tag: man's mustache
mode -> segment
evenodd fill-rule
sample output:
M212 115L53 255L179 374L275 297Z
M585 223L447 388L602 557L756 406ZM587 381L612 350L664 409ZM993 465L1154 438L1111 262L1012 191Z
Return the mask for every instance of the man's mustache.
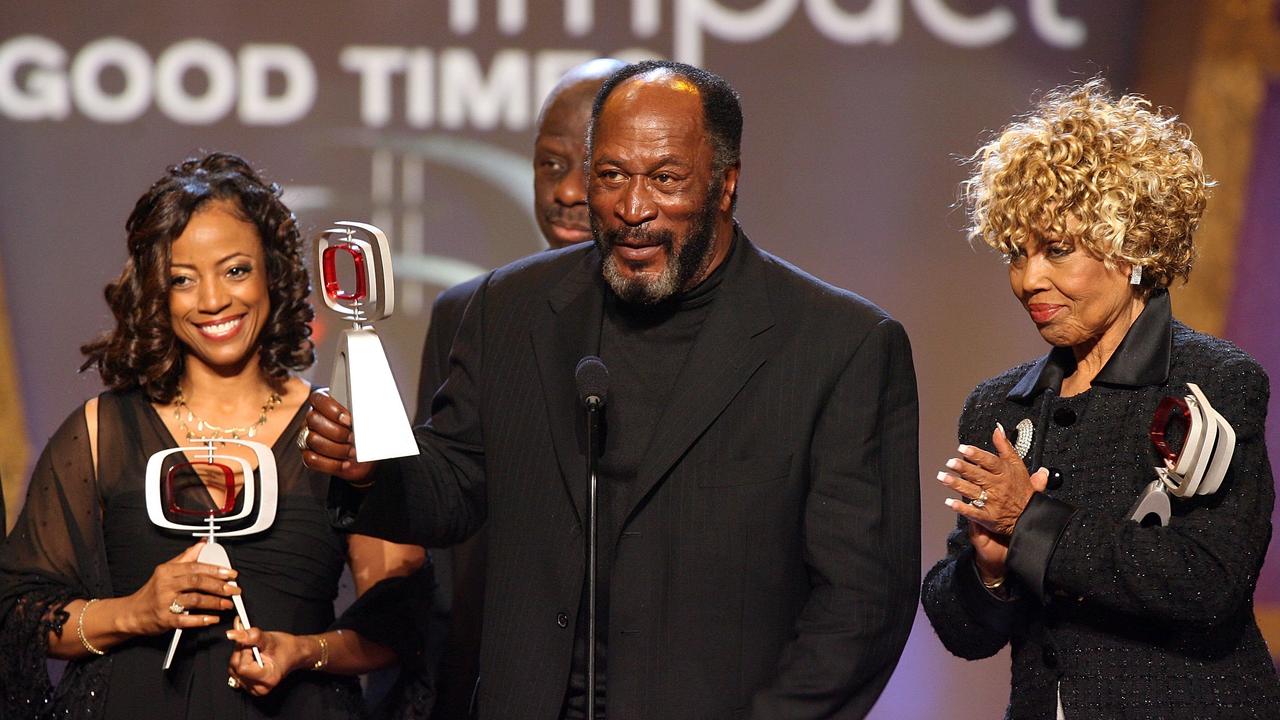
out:
M652 230L641 227L624 227L607 230L603 234L603 239L608 246L624 245L636 247L657 246L663 246L669 250L674 246L675 234L672 230Z
M543 216L546 221L551 224L575 230L590 230L590 224L589 218L590 212L589 207L583 204L566 207L559 205L552 205L544 211Z

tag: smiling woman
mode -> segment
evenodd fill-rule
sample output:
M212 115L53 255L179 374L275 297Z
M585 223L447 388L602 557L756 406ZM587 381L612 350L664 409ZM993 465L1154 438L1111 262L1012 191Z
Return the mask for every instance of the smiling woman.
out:
M209 368L231 367L248 362L270 309L265 270L265 254L255 226L239 217L234 204L216 200L195 214L171 247L169 309L175 337L188 348L188 362L202 364Z
M188 354L190 316L179 322L175 314L192 287L201 287L201 275L191 261L207 245L216 244L206 264L219 264L236 251L258 260L257 268L235 264L218 270L219 278L205 277L204 290L196 292L195 304L224 301L215 295L200 296L218 288L241 284L245 278L252 278L250 285L266 284L265 306L254 311L260 325L241 340L256 353L243 353L242 361L255 360L266 381L278 392L291 371L306 369L314 360L309 323L315 315L307 299L310 288L300 249L296 220L278 198L278 186L264 184L244 161L232 155L217 153L175 167L138 201L126 225L130 257L121 276L106 288L107 300L117 318L118 328L81 348L88 358L85 367L96 367L106 384L116 390L136 385L154 402L167 403L177 395L178 381L189 357L203 363L200 353ZM224 322L245 315L244 310L223 317L203 316L197 322ZM203 311L223 309L206 305Z
M175 166L138 201L127 223L129 258L123 272L105 291L117 326L82 349L110 389L71 415L51 440L36 467L23 515L0 553L0 652L14 660L0 664L1 716L28 717L35 706L59 717L346 718L360 716L359 674L420 653L421 635L413 624L428 613L412 604L430 593L414 584L431 581L422 550L335 531L325 509L327 478L303 467L294 446L310 386L292 373L311 365L309 283L294 215L280 202L280 186L267 183L238 156L216 153ZM197 461L176 462L165 479L168 514L234 514L252 495L240 492L256 471L258 456L234 440L251 437L272 448L280 492L271 530L226 543L233 570L199 562L200 544L151 524L145 499L148 458L207 441L222 456L245 461L218 473L202 473ZM349 562L361 598L349 613L335 621L332 603L344 561ZM58 689L51 688L44 667L47 657L72 661ZM240 595L257 627L247 630L233 624L232 598ZM185 631L170 665L165 656L173 629Z

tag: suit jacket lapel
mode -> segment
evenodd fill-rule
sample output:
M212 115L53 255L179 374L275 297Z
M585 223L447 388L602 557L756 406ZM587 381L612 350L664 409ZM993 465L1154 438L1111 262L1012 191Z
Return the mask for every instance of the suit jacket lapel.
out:
M563 481L581 523L584 519L586 502L585 453L579 446L577 428L580 419L574 375L577 363L585 355L598 354L603 302L603 291L598 252L593 248L584 254L579 265L556 285L548 295L546 306L536 314L530 333L548 412L548 422Z
M634 491L628 499L626 510L616 527L620 530L634 509L722 411L766 360L772 349L769 330L774 324L764 274L764 261L758 251L739 230L731 268L691 349L664 409L638 474Z

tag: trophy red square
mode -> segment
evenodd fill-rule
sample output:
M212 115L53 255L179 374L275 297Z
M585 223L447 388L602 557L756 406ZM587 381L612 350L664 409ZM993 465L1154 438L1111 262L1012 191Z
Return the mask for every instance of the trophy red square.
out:
M230 514L234 510L236 499L236 491L233 468L221 463L205 461L194 461L174 464L165 475L165 492L167 499L167 509L172 514L190 516L213 517ZM190 509L182 506L177 499L177 479L180 473L186 470L193 472L201 483L205 482L200 472L200 468L211 468L220 472L225 494L221 508L197 509Z
M1162 456L1171 463L1176 463L1180 453L1173 450L1168 443L1167 436L1170 424L1176 422L1181 424L1183 437L1190 429L1190 410L1186 401L1180 397L1169 396L1162 399L1153 417L1149 432L1150 439Z
M363 249L353 244L334 244L324 248L322 255L322 282L327 295L335 301L356 301L365 299L368 294L366 275L366 263ZM338 252L344 252L351 256L354 268L356 286L354 291L348 293L343 290L337 270L337 256Z

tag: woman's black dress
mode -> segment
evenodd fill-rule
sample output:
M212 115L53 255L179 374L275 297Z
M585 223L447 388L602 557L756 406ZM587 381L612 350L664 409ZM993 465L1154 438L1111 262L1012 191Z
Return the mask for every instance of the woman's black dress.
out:
M6 717L33 717L44 711L58 717L155 718L347 718L359 715L360 694L357 679L307 671L295 672L265 698L256 698L227 686L227 665L234 644L224 637L235 613L227 612L218 626L185 632L170 670L161 669L172 634L136 638L116 646L104 656L70 664L58 688L50 689L44 670L48 610L73 633L76 619L58 611L69 600L82 597L119 597L133 593L146 583L156 566L177 556L196 540L191 534L160 529L149 521L144 496L144 475L147 458L156 451L179 446L141 392L103 393L98 404L99 475L95 482L83 411L77 408L50 441L37 465L24 514L0 554L0 650L7 659L0 667ZM346 555L345 537L332 530L325 507L329 479L304 467L292 444L306 414L301 408L273 447L280 483L277 516L271 528L262 533L222 541L236 570L251 623L261 628L299 634L320 633L334 624L333 603Z

